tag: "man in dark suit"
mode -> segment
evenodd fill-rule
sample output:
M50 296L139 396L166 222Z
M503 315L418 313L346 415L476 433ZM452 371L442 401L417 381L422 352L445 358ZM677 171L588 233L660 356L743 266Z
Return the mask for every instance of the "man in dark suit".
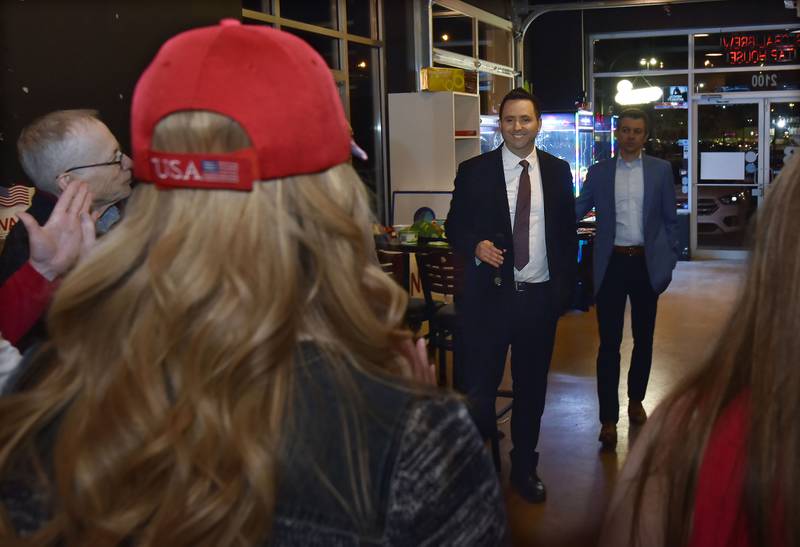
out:
M508 347L512 348L511 367L513 382L511 484L518 494L530 502L543 502L546 496L545 488L537 473L538 455L536 449L545 398L548 372L558 318L569 305L576 275L577 238L574 217L574 197L571 172L567 163L535 148L534 141L541 125L541 113L537 98L519 87L503 98L500 108L500 122L504 143L500 148L463 162L460 166L455 181L455 188L446 226L448 239L466 261L464 289L457 303L462 323L462 350L458 386L469 398L474 419L485 440L496 435L495 406L496 393L503 375Z
M597 163L589 169L586 181L576 202L576 215L579 220L594 206L596 211L596 235L594 241L594 276L600 343L597 360L598 389L601 429L599 440L605 449L614 449L617 441L616 425L619 415L618 389L620 370L620 350L626 301L631 299L631 319L634 344L628 378L629 418L632 424L641 426L648 418L642 404L645 395L651 366L654 331L658 297L669 285L678 254L676 202L672 169L667 161L645 155L642 151L649 131L647 115L639 109L628 109L621 113L617 130L619 152L617 157Z

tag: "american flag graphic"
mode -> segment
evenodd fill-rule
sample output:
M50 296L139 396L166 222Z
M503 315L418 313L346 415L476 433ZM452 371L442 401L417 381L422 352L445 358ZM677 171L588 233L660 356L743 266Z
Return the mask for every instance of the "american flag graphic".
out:
M203 160L201 163L200 173L203 180L210 182L227 182L234 183L239 182L239 167L238 163L230 161L210 160Z
M30 201L30 187L20 185L16 185L9 188L4 187L0 187L0 207L12 207L20 205L29 205Z

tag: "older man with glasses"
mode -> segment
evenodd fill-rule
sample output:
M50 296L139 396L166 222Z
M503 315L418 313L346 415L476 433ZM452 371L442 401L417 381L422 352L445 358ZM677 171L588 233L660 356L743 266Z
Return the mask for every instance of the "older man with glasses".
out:
M108 230L121 216L116 204L130 195L132 178L132 160L121 151L119 144L106 125L98 119L96 110L62 110L47 114L37 119L22 131L17 143L20 162L24 170L37 189L28 212L39 224L45 224L53 211L58 196L76 181L84 181L93 197L91 212L96 221L97 232L101 234ZM0 285L29 261L29 239L27 229L20 221L9 232L0 257Z

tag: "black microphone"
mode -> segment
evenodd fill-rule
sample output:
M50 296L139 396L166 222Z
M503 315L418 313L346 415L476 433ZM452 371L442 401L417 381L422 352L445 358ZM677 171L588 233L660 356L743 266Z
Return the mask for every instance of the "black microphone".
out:
M501 266L495 268L495 272L493 281L495 286L501 287L502 281ZM504 243L504 233L496 233L495 236L495 240L493 243L495 247L502 250Z

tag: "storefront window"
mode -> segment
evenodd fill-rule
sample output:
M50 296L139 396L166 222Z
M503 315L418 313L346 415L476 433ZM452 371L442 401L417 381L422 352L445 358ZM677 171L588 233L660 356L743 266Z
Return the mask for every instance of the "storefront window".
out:
M357 142L369 156L367 160L354 158L351 163L375 198L375 214L381 221L386 219L384 163L383 150L383 123L381 75L382 22L379 18L383 0L243 0L242 20L245 24L268 25L293 34L304 40L322 56L330 69ZM346 18L346 23L338 24Z
M349 76L350 119L354 139L365 152L369 158L365 161L357 158L353 158L353 166L359 174L366 185L374 194L378 193L378 181L382 178L380 170L381 164L378 160L381 153L381 133L375 130L380 120L375 118L379 108L380 93L379 88L379 48L350 42L348 48Z
M720 249L742 249L746 242L747 224L759 204L760 198L758 174L762 158L759 153L760 130L759 103L753 102L734 104L702 104L698 106L698 133L696 157L698 162L697 197L697 240L700 247Z
M687 69L688 47L688 35L664 36L594 40L594 60L593 69L594 73L631 71L649 71Z
M754 70L745 72L699 72L695 74L695 92L700 93L712 93L758 91L771 91L794 90L800 89L800 70L790 70L774 71Z
M470 11L465 7L466 14L448 6L448 0L438 0L442 4L432 3L431 14L433 23L432 40L434 66L453 66L469 71L477 71L477 84L480 101L480 152L488 152L503 143L498 120L499 106L504 96L514 87L513 48L514 43L511 23L477 8ZM452 40L455 35L459 40Z
M478 21L478 58L486 60L495 63L508 66L512 65L512 57L511 53L513 41L512 32Z
M270 14L272 13L272 0L243 0L242 5L243 9L247 9L263 13Z
M280 17L331 29L338 29L338 4L337 0L303 0L302 2L282 0L280 6Z
M373 38L373 28L372 23L375 16L375 0L346 0L346 8L348 32L352 34Z
M800 33L784 30L772 30L768 31L749 31L707 34L703 33L694 35L695 44L694 53L695 68L704 68L778 66L797 63L800 44Z
M769 148L770 166L769 176L772 181L778 174L790 157L800 150L800 99L796 102L784 101L773 102L770 106Z
M769 29L706 32L687 30L680 36L601 35L594 38L593 81L592 99L595 115L595 150L597 159L612 157L616 151L614 130L619 114L628 104L642 108L651 118L652 130L645 148L647 153L668 160L673 167L678 207L692 210L691 234L699 249L742 249L746 241L747 224L762 200L770 180L776 176L788 156L800 145L798 113L800 82L800 29L777 28ZM696 101L691 107L696 115L689 117L691 97ZM688 89L688 81L693 81L693 89Z
M243 19L243 21L242 21L244 25L265 26L273 28L276 26L272 23L267 22L254 19Z
M432 39L433 47L467 56L474 56L473 47L474 39L472 18L450 9L434 4L432 8Z
M607 159L616 153L617 147L613 132L615 117L626 108L633 107L641 109L648 115L650 123L649 137L645 147L646 153L669 161L673 168L673 172L679 204L687 205L688 188L683 179L687 176L688 124L689 124L688 77L684 74L646 77L599 77L595 79L595 113L596 117L595 136L596 160ZM646 95L653 98L645 102L637 102L636 96L642 97ZM619 90L631 89L627 94Z
M339 40L323 35L283 26L281 30L291 33L301 38L314 48L323 58L331 69L337 70L340 69Z

